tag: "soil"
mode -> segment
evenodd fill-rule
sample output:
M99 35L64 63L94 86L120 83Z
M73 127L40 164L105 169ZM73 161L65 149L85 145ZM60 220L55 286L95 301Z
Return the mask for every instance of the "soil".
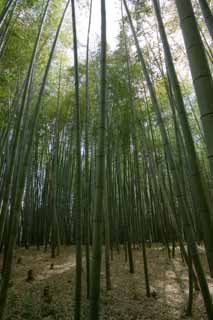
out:
M115 320L113 319L126 320L166 320L187 319L202 320L207 319L201 293L194 290L193 317L186 317L185 313L188 297L188 274L186 265L183 262L178 248L174 259L169 260L166 249L159 245L156 245L151 248L147 248L148 263L151 289L154 295L148 298L146 296L143 267L142 250L134 249L135 274L130 274L128 264L125 260L124 250L121 247L119 252L115 250L113 256L113 261L111 261L111 272L112 290L108 291L105 288L105 283L104 260L101 276L102 287L101 292L101 300L100 319ZM13 267L5 316L5 320L38 320L42 319L51 320L67 320L73 319L75 283L75 247L63 247L59 256L52 259L49 252L44 252L42 248L39 250L32 248L28 250L24 249L17 249L14 256ZM83 259L82 280L82 319L88 319L88 308L89 304L86 298L86 274L85 259ZM213 280L209 277L203 252L203 248L200 248L202 261L206 271L211 293L213 294ZM32 280L26 281L30 270L32 270Z

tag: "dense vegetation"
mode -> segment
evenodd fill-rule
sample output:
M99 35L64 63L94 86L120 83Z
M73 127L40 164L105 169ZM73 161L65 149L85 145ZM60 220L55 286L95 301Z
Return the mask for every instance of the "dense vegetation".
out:
M141 247L147 298L151 295L151 287L147 254L150 245L160 242L167 248L169 258L174 257L175 247L179 246L189 271L189 296L187 313L191 314L194 287L201 291L208 319L213 319L213 307L207 279L198 249L198 243L204 245L210 275L213 276L213 215L212 208L213 186L213 95L212 62L213 19L210 0L125 0L117 1L119 30L115 48L111 49L107 39L107 26L110 22L110 11L106 15L105 1L101 0L99 13L101 21L99 37L91 49L91 26L93 17L92 10L98 1L22 0L0 0L0 244L2 259L0 290L0 319L3 319L11 273L13 253L16 245L29 249L33 246L50 249L52 258L60 254L60 246L76 245L75 320L81 319L82 264L86 265L87 295L90 305L87 319L94 320L99 318L101 261L103 252L105 257L106 289L111 290L110 268L114 250L122 245L129 263L129 272L134 274L134 261L133 246ZM82 44L77 40L80 33L85 34L86 43ZM82 29L82 19L87 20L87 30Z

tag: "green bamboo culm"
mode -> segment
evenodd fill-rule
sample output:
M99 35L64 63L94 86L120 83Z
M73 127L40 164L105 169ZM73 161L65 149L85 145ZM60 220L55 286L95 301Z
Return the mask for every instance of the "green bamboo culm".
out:
M144 271L146 287L146 293L147 297L150 297L150 288L148 271L148 267L146 251L145 240L145 227L142 204L143 203L143 199L141 197L142 194L141 189L141 177L138 158L139 159L138 145L136 129L134 124L136 123L135 106L134 99L132 93L133 92L131 82L132 84L130 73L130 65L128 49L127 40L123 15L123 6L121 7L122 15L122 26L124 38L125 52L126 65L127 71L127 76L129 96L129 105L131 109L132 121L131 129L132 133L132 138L134 150L134 160L136 171L137 178L136 182L136 186L137 194L139 199L139 213L141 216L142 225L141 223L142 231L142 236L141 234L142 240L142 249L143 255ZM128 216L128 211L127 214Z
M21 125L22 124L24 115L28 112L29 103L29 99L28 99L31 86L32 86L33 77L38 51L38 49L42 33L48 10L51 0L48 0L46 3L40 24L38 30L38 31L29 66L24 84L22 98L21 96L20 108L15 128L13 139L13 144L9 162L8 169L6 177L3 197L4 201L1 209L0 222L0 244L2 241L3 233L4 229L5 221L9 203L9 197L11 189L12 180L15 160L17 155L17 151L19 146Z
M105 169L105 132L107 112L106 111L106 15L105 0L101 0L101 62L100 95L100 109L99 113L98 136L97 156L96 175L95 202L93 228L93 241L91 270L90 297L90 307L89 320L98 320L99 318L100 283L101 262L102 250L102 233L103 211Z
M89 298L90 292L90 225L89 227L90 221L90 197L89 192L90 188L89 173L89 121L89 55L90 35L91 23L92 13L92 9L93 1L91 0L90 5L89 18L87 36L86 59L86 66L85 93L85 205L84 209L85 219L85 236L86 242L85 246L86 258L86 270L87 276L86 274L87 282L87 298Z
M212 176L213 176L213 141L212 137L213 119L213 81L204 48L195 18L191 0L176 0L176 5L178 12L185 45L190 66L191 73L195 90L197 97L205 138L205 141L207 146L209 163Z
M141 65L142 69L149 91L152 103L153 110L155 111L158 121L161 135L164 146L166 158L168 159L168 163L174 179L173 185L175 193L176 198L179 199L178 204L178 214L181 216L177 216L177 225L180 225L178 221L181 217L184 223L184 228L186 233L190 248L194 265L198 276L201 289L205 305L209 320L212 319L213 313L212 302L210 293L208 285L202 265L199 256L195 240L195 236L194 231L191 224L191 220L189 214L186 202L183 196L182 196L180 180L178 174L170 144L165 126L162 117L154 86L153 86L145 61L142 50L141 49L139 43L126 0L123 0L124 5L128 18L131 29L133 34L138 55Z
M10 0L8 1L7 1L0 14L0 28L1 28L10 11L12 7L14 4L15 2L16 4L17 0Z
M169 77L174 95L175 99L175 104L179 117L184 139L185 141L185 145L190 166L189 171L190 169L189 176L191 182L193 197L199 215L201 219L205 245L209 266L210 272L213 277L213 230L211 216L211 211L208 205L208 202L202 182L202 178L200 173L198 161L192 135L187 116L183 98L178 78L176 72L170 48L162 19L159 5L157 0L152 0L154 7L158 23L160 35L163 44L165 59Z
M52 46L47 64L44 73L38 96L36 103L32 121L32 125L30 129L28 141L27 146L22 165L18 174L19 176L19 184L13 200L12 202L10 214L9 221L8 233L6 241L7 245L7 250L5 250L3 263L2 278L0 290L0 320L2 320L4 315L6 301L9 281L11 272L13 251L15 244L16 240L18 223L20 216L21 207L24 190L30 157L33 143L33 139L35 132L38 119L39 113L41 106L41 102L52 60L55 50L58 38L61 28L70 0L68 0L59 23Z
M208 29L210 35L211 37L213 42L213 16L209 5L207 1L208 0L198 0L202 11L203 16L205 20L206 25Z
M72 16L73 39L74 49L74 55L75 89L75 115L76 137L76 175L75 182L76 188L75 197L74 202L75 200L75 215L76 237L76 274L75 297L75 320L80 320L81 316L81 283L82 261L81 234L81 213L82 215L81 208L81 148L80 125L80 109L79 86L79 74L78 59L77 36L76 24L75 5L75 0L71 0Z

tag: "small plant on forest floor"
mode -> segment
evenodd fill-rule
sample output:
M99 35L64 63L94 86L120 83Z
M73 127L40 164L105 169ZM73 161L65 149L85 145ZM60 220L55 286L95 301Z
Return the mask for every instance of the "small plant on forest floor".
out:
M36 303L38 302L34 300L31 294L29 294L26 298L24 304L24 310L22 315L22 319L25 320L38 320L42 319L41 314L40 308L39 307L39 303Z

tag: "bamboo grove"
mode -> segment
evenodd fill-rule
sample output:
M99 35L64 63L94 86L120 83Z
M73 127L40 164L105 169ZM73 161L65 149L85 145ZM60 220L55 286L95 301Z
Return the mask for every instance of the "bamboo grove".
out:
M100 318L100 277L102 260L105 260L106 290L112 289L110 270L114 253L122 249L129 264L129 272L134 274L134 260L133 247L138 246L142 252L141 264L143 264L147 298L150 294L149 263L146 252L153 243L162 242L167 249L169 258L174 256L176 247L179 247L189 270L189 284L188 313L192 312L193 289L200 290L209 320L213 318L213 306L206 276L199 256L198 245L203 243L209 267L209 274L213 277L213 214L212 210L213 184L213 96L212 61L213 18L209 1L205 0L137 1L118 0L120 16L116 50L111 50L107 43L107 27L110 23L105 1L100 0L100 17L101 21L100 38L94 51L90 47L93 1L57 0L32 1L2 0L0 4L0 230L0 247L3 258L0 287L0 319L3 319L11 273L12 259L16 246L22 246L28 249L33 246L49 250L52 257L59 255L61 245L76 245L75 320L81 319L82 264L85 264L87 289L89 304L88 319L93 320ZM78 41L79 30L78 13L86 8L87 14L86 40L83 58ZM165 5L171 8L174 19L172 27L165 23ZM179 46L179 40L171 42L171 29L175 29L184 44ZM189 75L189 81L184 80L185 67ZM153 36L159 41L153 42L148 39ZM186 65L181 64L180 58L185 61Z

